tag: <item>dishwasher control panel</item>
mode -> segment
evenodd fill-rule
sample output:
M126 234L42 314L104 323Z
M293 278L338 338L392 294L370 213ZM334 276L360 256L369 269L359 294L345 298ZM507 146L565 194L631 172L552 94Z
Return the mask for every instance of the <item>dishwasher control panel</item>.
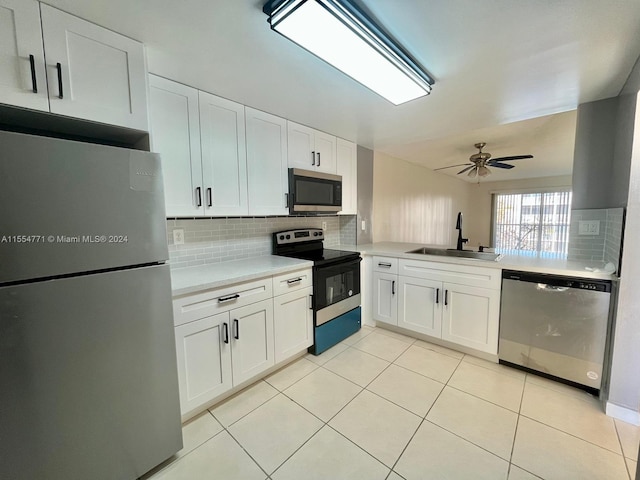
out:
M502 277L504 279L536 283L546 284L550 286L571 288L584 290L588 290L602 292L611 292L611 281L607 280L597 280L580 278L576 278L546 274L504 270Z

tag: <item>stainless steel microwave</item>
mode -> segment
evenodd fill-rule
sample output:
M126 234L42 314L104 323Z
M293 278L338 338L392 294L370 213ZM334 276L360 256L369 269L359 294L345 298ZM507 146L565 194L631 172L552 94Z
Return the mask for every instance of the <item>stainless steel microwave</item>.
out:
M338 213L342 208L342 176L319 172L290 168L289 171L289 196L288 201L290 214L311 213Z

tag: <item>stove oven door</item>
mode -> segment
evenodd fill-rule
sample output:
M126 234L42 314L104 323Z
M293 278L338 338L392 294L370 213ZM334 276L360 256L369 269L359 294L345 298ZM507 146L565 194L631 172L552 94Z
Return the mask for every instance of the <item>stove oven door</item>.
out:
M358 258L326 265L319 265L314 267L314 278L313 278L315 322L317 327L355 308L360 306L360 263L362 259Z

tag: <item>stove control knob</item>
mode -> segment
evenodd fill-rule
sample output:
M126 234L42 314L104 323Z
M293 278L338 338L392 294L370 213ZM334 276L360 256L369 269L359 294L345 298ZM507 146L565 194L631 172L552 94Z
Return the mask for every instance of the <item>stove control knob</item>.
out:
M290 235L286 235L286 239L290 239L292 237Z
M284 235L280 235L279 238L280 240L284 240Z

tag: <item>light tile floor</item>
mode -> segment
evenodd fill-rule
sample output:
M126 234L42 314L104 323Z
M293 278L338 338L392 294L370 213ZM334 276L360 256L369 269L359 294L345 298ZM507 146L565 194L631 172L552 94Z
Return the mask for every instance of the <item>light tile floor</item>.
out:
M378 328L363 327L359 332L318 357L307 355L183 425L184 450L143 478L157 480L198 480L203 479L248 480L327 479L338 480L507 479L511 480L552 479L634 480L640 434L640 428L605 416L596 398L580 390Z

